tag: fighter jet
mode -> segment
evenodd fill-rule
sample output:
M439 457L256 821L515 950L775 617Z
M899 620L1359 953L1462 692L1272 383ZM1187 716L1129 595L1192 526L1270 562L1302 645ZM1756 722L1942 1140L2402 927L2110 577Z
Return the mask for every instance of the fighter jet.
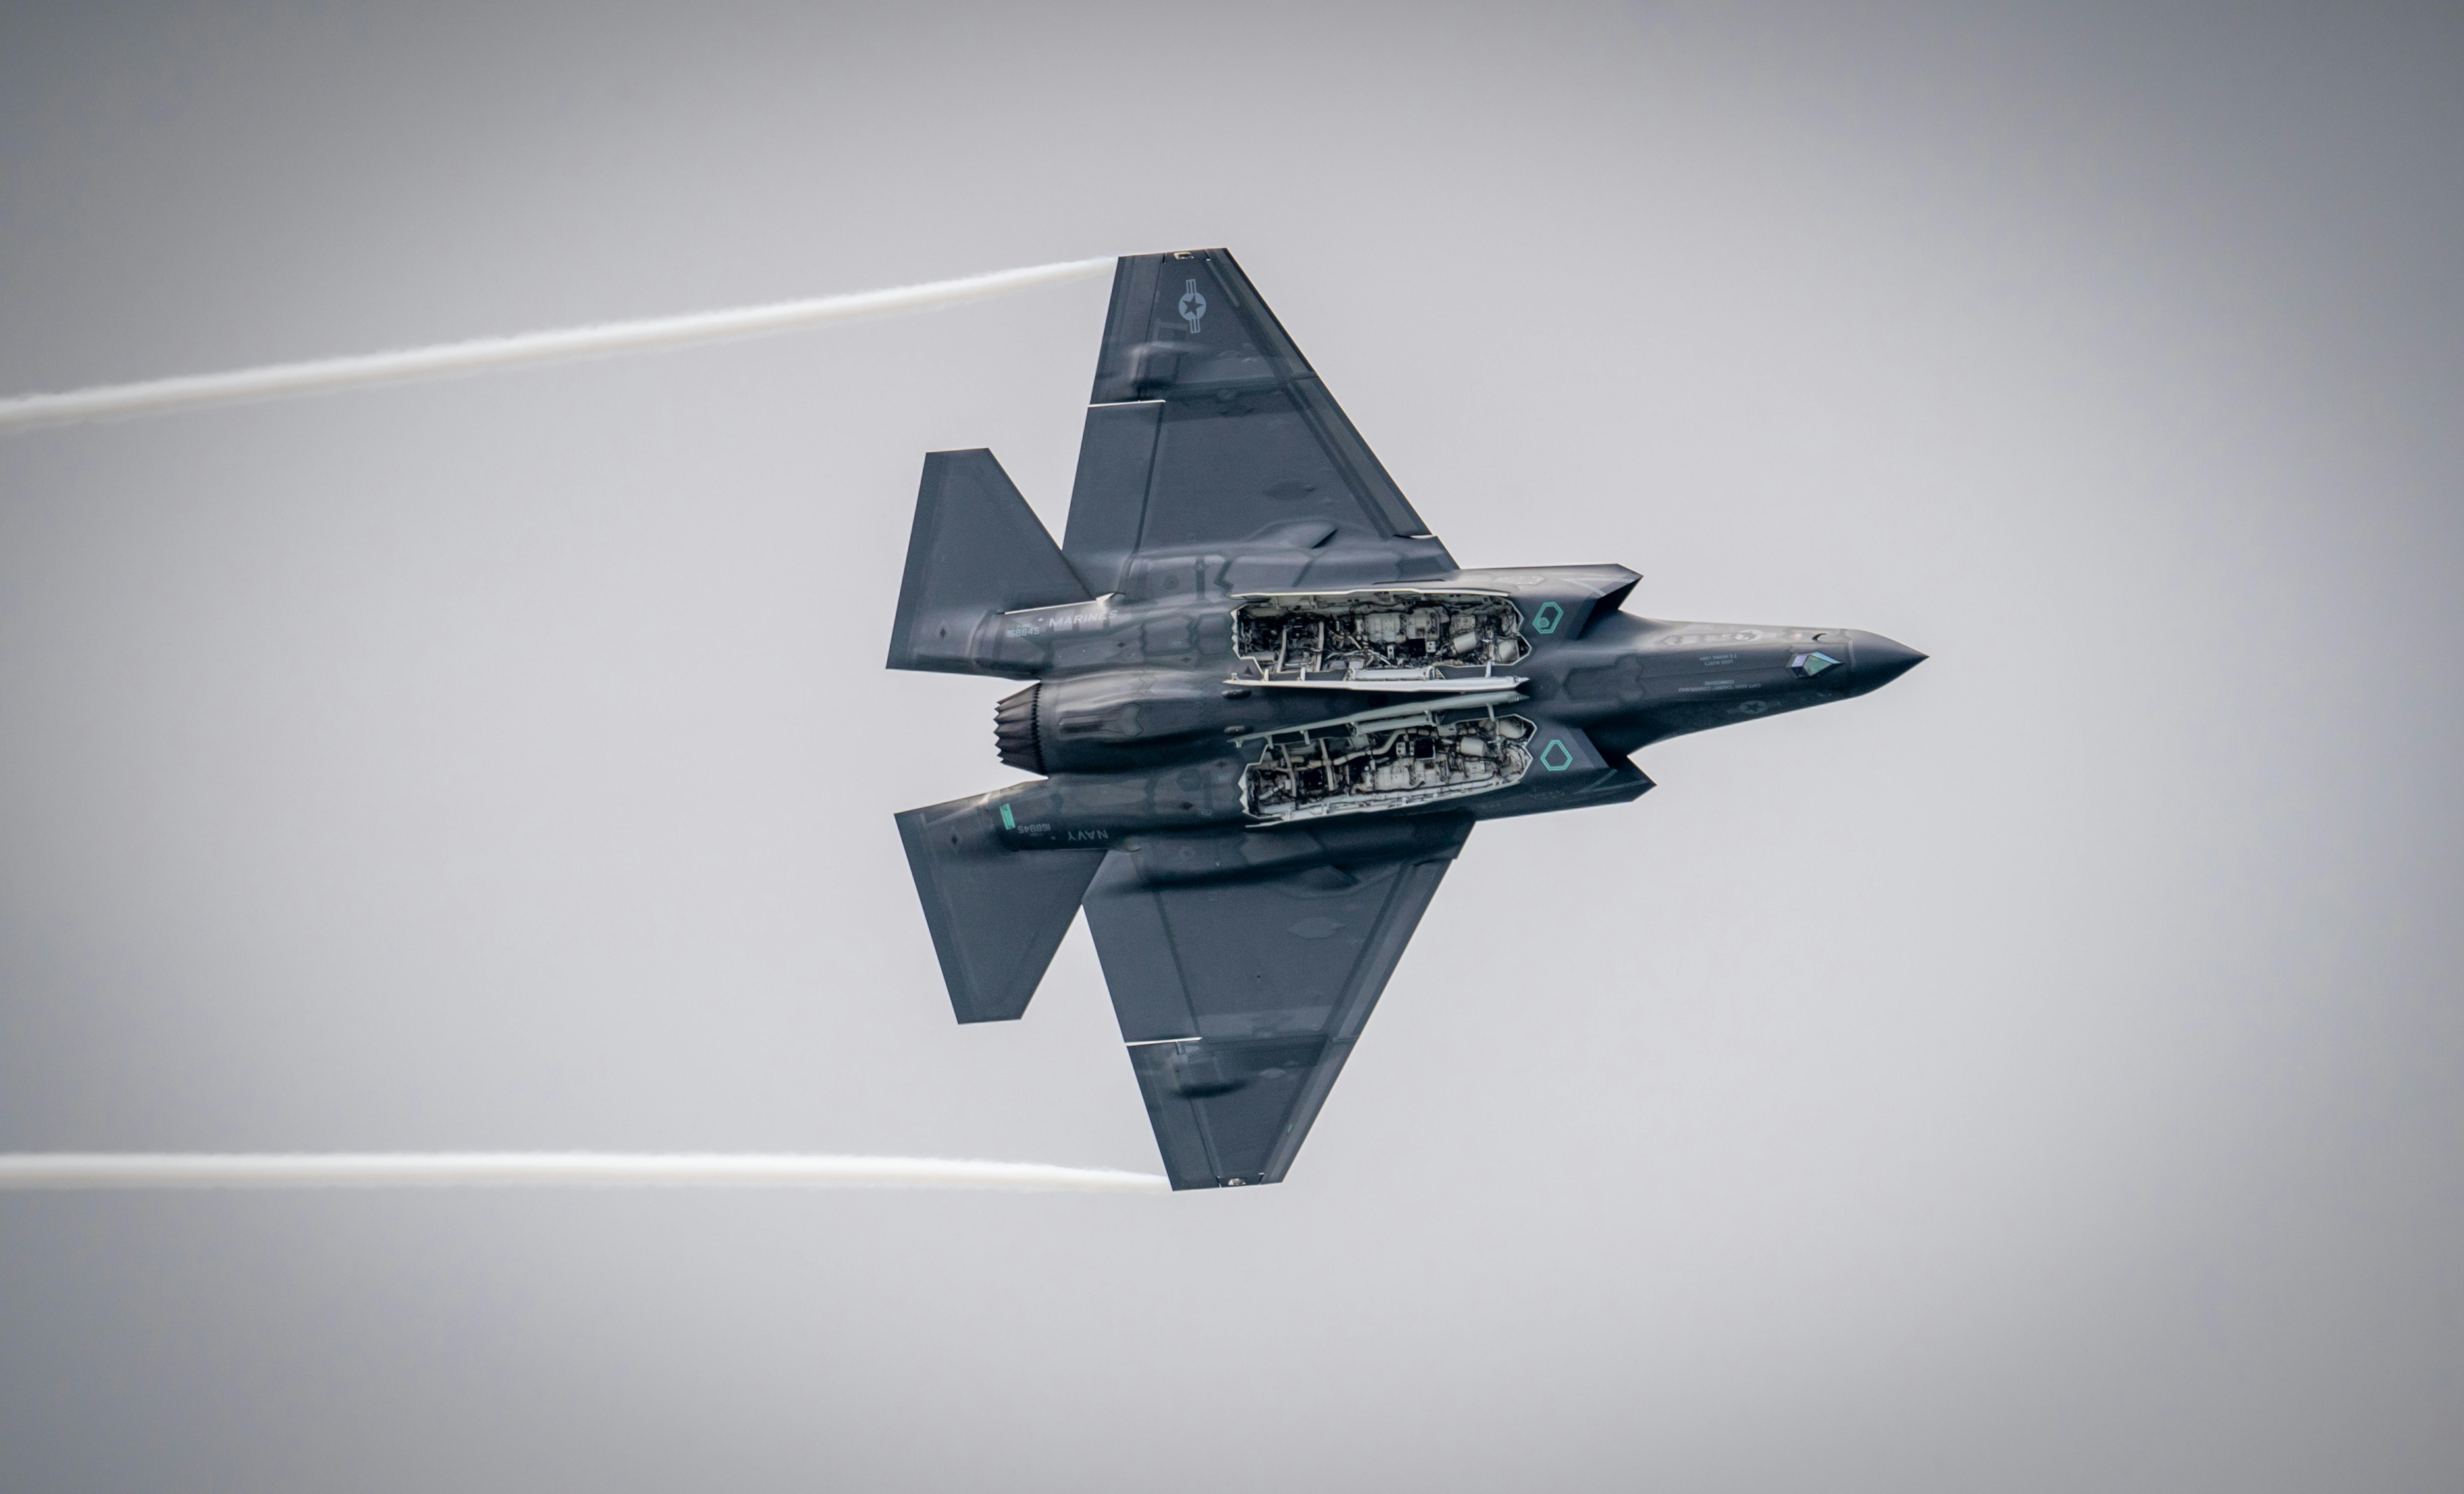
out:
M1618 564L1463 569L1398 490L1228 252L1213 249L1119 259L1062 544L1055 543L988 450L927 454L888 666L1026 681L994 708L998 758L1032 780L895 817L949 993L960 1023L1019 1019L1082 906L1173 1188L1260 1185L1283 1179L1448 867L1481 820L1630 802L1654 786L1629 757L1652 741L1862 695L1899 677L1925 656L1885 637L1846 628L1650 620L1622 610L1639 577Z

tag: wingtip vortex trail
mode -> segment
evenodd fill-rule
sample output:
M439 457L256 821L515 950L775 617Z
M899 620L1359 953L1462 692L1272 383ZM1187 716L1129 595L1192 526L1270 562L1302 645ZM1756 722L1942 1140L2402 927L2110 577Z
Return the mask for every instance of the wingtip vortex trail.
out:
M0 1191L156 1188L573 1186L589 1187L693 1186L766 1188L830 1187L1127 1193L1168 1193L1168 1179L1156 1175L1025 1162L786 1153L0 1153Z
M592 355L643 350L787 331L872 317L929 310L1111 272L1117 261L1108 256L1014 269L930 283L715 311L463 341L442 344L0 399L0 432L95 419L139 415L238 401L337 390Z

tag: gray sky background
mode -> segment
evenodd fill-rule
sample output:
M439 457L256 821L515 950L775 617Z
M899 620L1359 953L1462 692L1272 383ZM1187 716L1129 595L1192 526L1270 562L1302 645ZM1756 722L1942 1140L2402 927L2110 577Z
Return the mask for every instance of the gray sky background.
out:
M988 9L526 5L12 6L0 14L0 392L55 388L878 286L1089 254L1230 245L1424 515L1465 563L1627 562L1646 615L1873 627L1934 656L1881 694L1648 750L1659 790L1634 806L1484 826L1452 874L1287 1185L1176 1198L702 1193L70 1196L0 1197L0 1485L11 1490L1499 1488L2434 1490L2464 1484L2464 1022L2456 998L2459 478L2464 478L2464 23L2446 6ZM0 439L0 1147L11 1149L765 1149L978 1155L1155 1169L1154 1148L1082 929L1019 1025L954 1025L889 816L995 785L987 683L880 670L921 451L989 444L1057 530L1103 313L1096 281L945 313L740 344Z

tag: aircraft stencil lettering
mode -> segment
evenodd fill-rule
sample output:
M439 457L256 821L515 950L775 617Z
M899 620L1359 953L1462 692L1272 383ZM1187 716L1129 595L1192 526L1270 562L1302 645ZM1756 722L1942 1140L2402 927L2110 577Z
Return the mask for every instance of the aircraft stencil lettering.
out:
M1653 786L1628 755L1662 738L1861 695L1900 676L1925 656L1874 632L1647 620L1622 609L1639 578L1620 565L1464 570L1418 516L1226 251L1209 250L1119 260L1063 542L1057 545L988 450L927 455L888 664L1025 682L994 708L997 755L1029 780L896 817L955 1013L963 1023L1020 1018L1082 907L1173 1187L1238 1186L1282 1180L1439 884L1478 821L1631 802ZM1207 309L1200 274L1224 291L1217 343L1155 342L1153 330L1178 316L1195 337Z

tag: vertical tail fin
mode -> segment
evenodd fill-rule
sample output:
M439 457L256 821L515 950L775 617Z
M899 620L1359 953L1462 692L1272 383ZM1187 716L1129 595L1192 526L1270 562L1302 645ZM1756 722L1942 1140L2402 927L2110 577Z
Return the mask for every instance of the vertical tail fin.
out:
M896 819L956 1014L960 1022L1015 1020L1023 1014L1106 853L1103 849L1018 851L1005 846L993 826L1000 809L984 795L900 813Z
M981 449L927 454L888 661L889 668L967 673L998 672L975 662L971 646L986 614L1090 600L1090 595L991 452Z

